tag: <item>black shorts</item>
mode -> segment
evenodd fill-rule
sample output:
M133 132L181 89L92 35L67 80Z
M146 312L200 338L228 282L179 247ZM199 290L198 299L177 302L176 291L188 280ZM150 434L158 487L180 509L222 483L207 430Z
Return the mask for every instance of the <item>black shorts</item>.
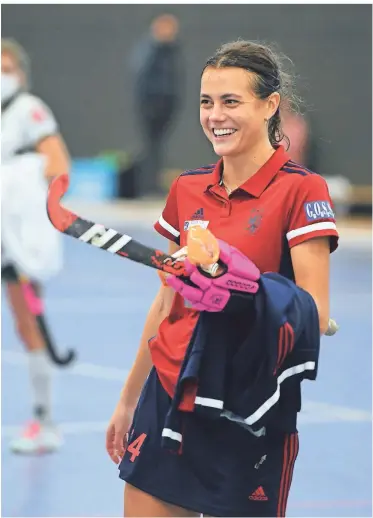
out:
M19 282L19 275L17 269L11 264L7 264L7 265L1 268L1 273L2 281L11 283L15 283Z
M231 516L262 517L285 516L287 501L293 474L294 465L298 452L298 434L269 433L264 437L257 438L247 430L234 423L224 419L216 421L200 417L192 413L185 413L183 431L182 455L161 448L161 435L170 400L160 383L154 367L143 389L129 434L129 445L119 466L120 478L141 490L166 502L200 513L216 516Z

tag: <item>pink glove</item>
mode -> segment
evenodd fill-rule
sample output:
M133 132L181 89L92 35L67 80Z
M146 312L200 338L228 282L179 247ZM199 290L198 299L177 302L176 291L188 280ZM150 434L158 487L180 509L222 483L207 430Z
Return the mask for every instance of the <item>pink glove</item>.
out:
M185 299L189 301L194 309L201 311L219 312L224 310L232 296L231 289L242 294L255 294L259 289L258 281L260 277L260 272L253 262L234 247L229 245L223 241L219 240L220 252L220 261L227 267L227 271L218 277L213 278L208 275L203 273L186 259L185 264L186 269L190 276L190 280L197 286L192 286L174 275L167 277L166 282Z

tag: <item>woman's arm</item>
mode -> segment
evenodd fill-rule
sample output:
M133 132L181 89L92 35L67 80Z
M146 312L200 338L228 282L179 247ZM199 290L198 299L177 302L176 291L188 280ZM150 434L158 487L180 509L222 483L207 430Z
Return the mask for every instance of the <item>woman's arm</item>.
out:
M52 178L61 174L68 174L70 169L70 159L68 151L64 141L60 134L52 135L45 138L38 143L36 147L37 152L46 156L47 158L47 162L45 175L49 182Z
M148 344L149 339L157 334L158 328L162 321L169 315L171 308L175 292L168 286L161 284L160 288L152 304L147 317L141 339L140 344L136 358L122 390L121 395L121 399L124 404L129 407L135 407L137 403L142 388L149 373L152 366L152 362ZM171 241L168 249L170 254L175 253L180 247Z
M329 316L329 284L330 262L330 248L329 237L318 237L301 243L291 248L291 256L295 277L295 281L297 285L309 293L313 298L318 309L321 334L324 334L328 328Z

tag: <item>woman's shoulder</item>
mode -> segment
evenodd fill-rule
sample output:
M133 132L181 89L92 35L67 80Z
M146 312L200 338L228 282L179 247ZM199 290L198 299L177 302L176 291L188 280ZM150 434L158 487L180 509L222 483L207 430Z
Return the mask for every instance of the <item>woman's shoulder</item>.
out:
M50 110L50 109L46 102L43 100L38 96L32 93L28 92L24 92L20 93L17 99L17 104L24 107L25 108L33 109L37 108L41 109Z

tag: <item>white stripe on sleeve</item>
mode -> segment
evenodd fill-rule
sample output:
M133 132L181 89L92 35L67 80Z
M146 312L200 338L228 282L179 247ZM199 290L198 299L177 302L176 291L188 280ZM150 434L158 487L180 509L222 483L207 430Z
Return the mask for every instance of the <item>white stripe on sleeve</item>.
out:
M165 220L162 215L161 215L158 222L163 228L176 237L178 237L180 236L180 232L178 231L167 222Z
M289 242L292 239L301 235L305 235L305 234L322 230L337 230L336 224L332 222L318 222L320 223L316 223L309 225L293 230L289 231L286 235L286 236Z

